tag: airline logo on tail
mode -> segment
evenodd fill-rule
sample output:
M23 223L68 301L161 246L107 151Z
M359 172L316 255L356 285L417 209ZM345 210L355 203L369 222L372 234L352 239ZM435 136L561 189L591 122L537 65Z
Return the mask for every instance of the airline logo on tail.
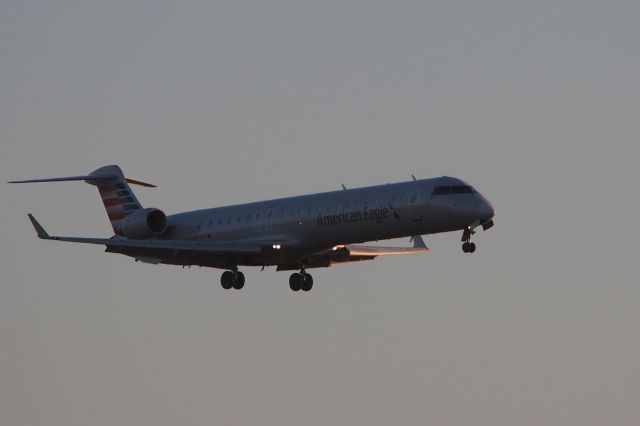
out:
M140 205L132 195L132 194L126 183L117 183L117 184L105 186L98 186L98 189L111 224L116 228L117 223L131 212L141 209Z

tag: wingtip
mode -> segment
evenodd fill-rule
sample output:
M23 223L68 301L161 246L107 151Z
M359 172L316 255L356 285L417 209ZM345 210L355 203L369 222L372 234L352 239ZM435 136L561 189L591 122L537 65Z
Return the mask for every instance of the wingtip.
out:
M28 216L33 226L36 231L38 237L42 239L50 239L49 235L45 230L39 223L32 214L29 213Z

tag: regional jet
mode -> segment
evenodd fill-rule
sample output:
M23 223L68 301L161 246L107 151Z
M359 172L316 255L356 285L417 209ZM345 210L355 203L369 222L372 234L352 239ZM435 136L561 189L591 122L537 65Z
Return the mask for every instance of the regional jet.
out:
M462 231L462 252L473 253L477 248L471 237L479 226L486 230L493 226L494 209L487 199L466 182L454 177L441 177L404 182L335 191L192 211L168 215L158 208L143 208L128 184L152 187L156 185L124 176L117 164L99 168L88 175L15 181L8 183L82 181L97 187L114 232L111 238L92 238L51 236L32 215L28 216L39 238L48 240L105 245L106 252L123 254L144 263L210 267L224 269L220 281L223 288L242 289L246 280L239 266L276 266L278 271L297 271L290 275L289 284L292 291L310 291L313 285L313 277L306 270L341 263L368 260L381 256L428 252L421 235L457 231ZM362 243L410 236L414 245L406 247L384 247Z

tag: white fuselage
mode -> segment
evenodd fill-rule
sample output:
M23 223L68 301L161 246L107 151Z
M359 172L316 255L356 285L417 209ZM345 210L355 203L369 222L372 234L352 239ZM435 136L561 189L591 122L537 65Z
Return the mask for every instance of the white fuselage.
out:
M338 245L458 230L490 220L493 215L493 209L486 199L474 190L464 193L433 194L436 187L459 187L470 188L466 183L456 178L443 177L437 178L343 190L194 211L167 216L168 230L161 238L211 241L224 240L263 242L269 244L281 241L284 254L292 247L297 253L314 252ZM251 264L262 263L256 259Z

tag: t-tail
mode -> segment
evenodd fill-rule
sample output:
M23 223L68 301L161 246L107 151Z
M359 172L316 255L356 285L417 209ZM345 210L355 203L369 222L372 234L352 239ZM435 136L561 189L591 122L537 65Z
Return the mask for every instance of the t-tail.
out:
M99 192L109 219L115 233L119 233L121 223L124 218L130 214L142 209L142 206L129 186L120 168L115 165L111 165L102 167L91 173L85 182L97 186Z
M97 186L107 214L114 231L117 234L122 234L123 226L127 217L143 209L142 206L128 184L134 184L147 187L155 187L155 185L146 182L131 178L125 177L119 166L115 165L108 165L97 169L88 175L15 181L8 182L11 183L53 182L70 181L84 181L89 184Z

